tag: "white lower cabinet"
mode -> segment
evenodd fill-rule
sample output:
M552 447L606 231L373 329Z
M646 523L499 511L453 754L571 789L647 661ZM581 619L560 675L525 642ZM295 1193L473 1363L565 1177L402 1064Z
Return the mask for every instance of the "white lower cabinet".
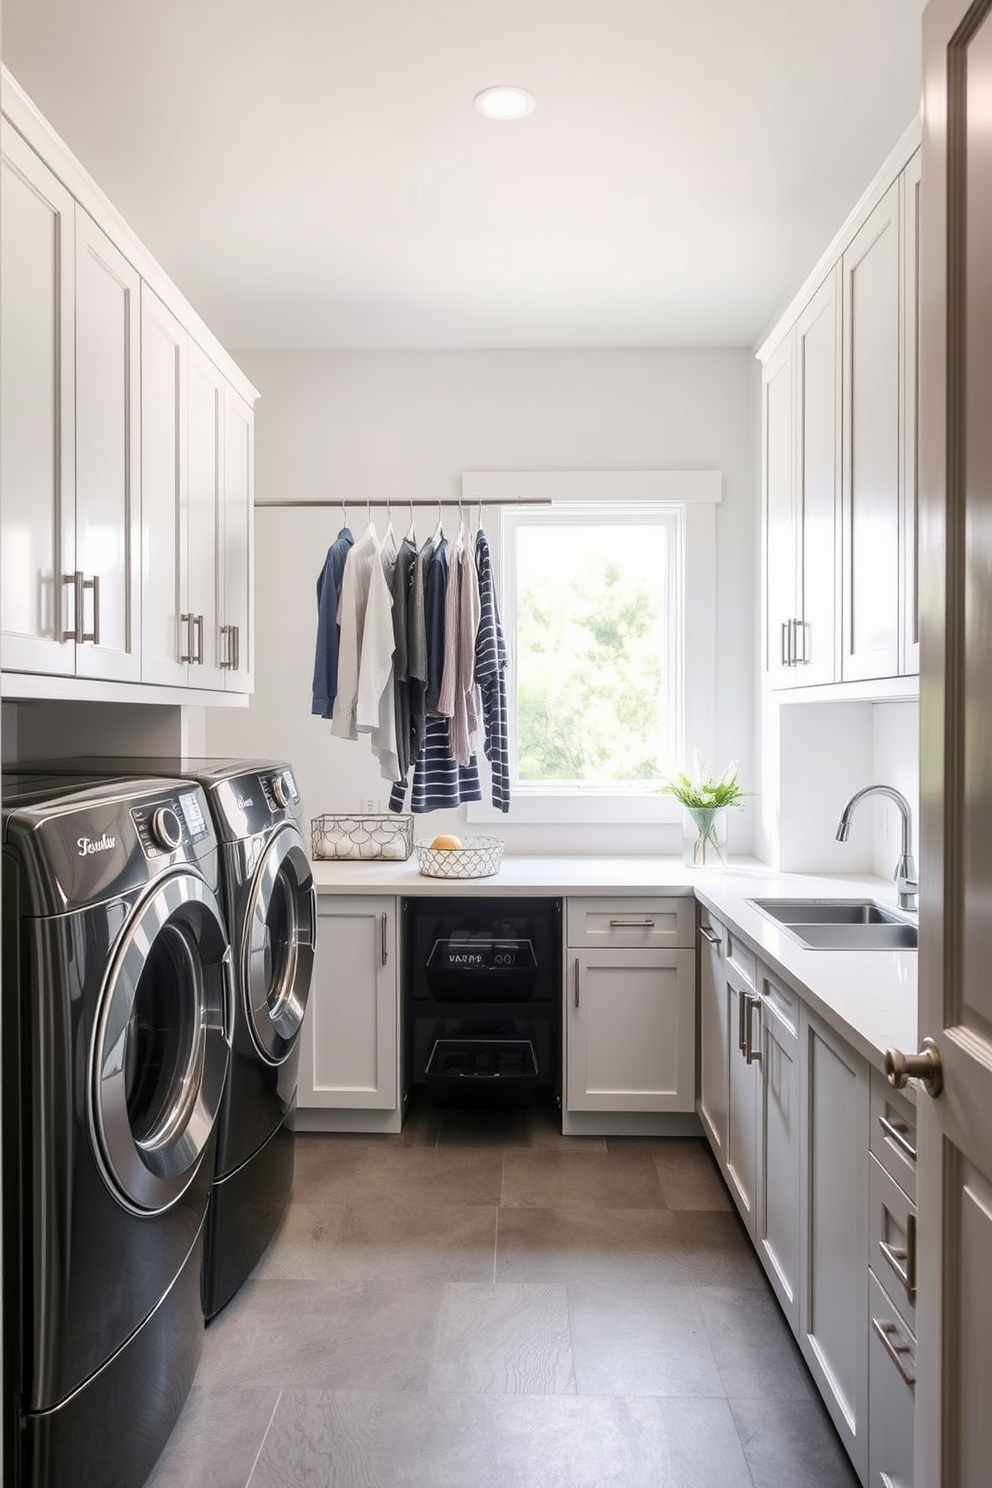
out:
M695 957L691 949L670 951L586 950L569 952L571 985L566 1023L566 1104L570 1111L690 1112L694 1105L695 1023Z
M735 930L701 905L699 912L699 1089L696 1112L759 1258L860 1480L871 1488L912 1488L915 1351L915 1109L789 986L743 946Z
M308 1010L303 1028L297 1104L297 1127L331 1129L400 1130L397 909L394 897L322 895L318 898L317 953ZM340 1112L340 1121L311 1120L308 1112ZM364 1113L389 1113L393 1121L375 1121Z
M801 1279L799 1344L830 1414L862 1482L866 1481L868 1458L868 1307L866 1258L869 1246L868 1201L869 1068L865 1060L804 1005L801 1022L804 1093L802 1120L802 1245L805 1265Z
M564 1047L564 1131L568 1132L570 1113L638 1114L691 1113L695 1106L695 955L693 943L693 899L688 896L664 899L569 899L566 911L567 938Z
M756 1042L760 1060L758 1091L758 1176L753 1239L765 1270L785 1314L794 1330L798 1324L801 1263L800 1208L801 1111L799 1041L800 1002L794 991L775 978L760 963L757 968L760 1033L751 1032L752 1048Z

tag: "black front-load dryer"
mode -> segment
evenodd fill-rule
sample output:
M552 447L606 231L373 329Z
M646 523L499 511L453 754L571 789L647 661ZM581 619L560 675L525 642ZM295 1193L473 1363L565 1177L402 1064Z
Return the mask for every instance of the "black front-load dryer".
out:
M217 1117L227 1076L233 991L228 935L218 894L218 849L203 792L190 780L139 780L82 787L78 781L3 779L3 1007L2 1057L4 1368L4 1481L28 1488L139 1488L155 1463L187 1395L203 1343L200 1278Z

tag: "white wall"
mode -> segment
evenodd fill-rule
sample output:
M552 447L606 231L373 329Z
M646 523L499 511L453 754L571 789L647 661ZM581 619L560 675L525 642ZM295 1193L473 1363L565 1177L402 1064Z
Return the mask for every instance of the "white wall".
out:
M719 469L723 474L723 501L717 513L717 726L715 767L737 757L745 785L755 781L754 737L757 516L752 358L747 350L662 351L242 352L236 358L262 393L256 411L256 501L348 498L355 527L365 523L359 504L366 497L457 499L463 469ZM329 738L328 725L309 715L316 579L326 548L340 526L340 509L316 513L258 512L256 535L256 693L247 712L208 711L205 732L208 752L284 756L295 764L310 813L357 810L364 799L388 796L362 741L354 745ZM514 823L512 811L500 831L513 851L676 852L678 831L655 827L528 827ZM741 852L751 847L751 809L734 817L732 847ZM465 811L431 814L424 832L463 825Z

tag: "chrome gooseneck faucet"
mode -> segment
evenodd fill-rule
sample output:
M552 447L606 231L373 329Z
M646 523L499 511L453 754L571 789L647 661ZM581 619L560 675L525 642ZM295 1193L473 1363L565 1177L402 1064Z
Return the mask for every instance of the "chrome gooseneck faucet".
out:
M836 841L847 841L855 808L864 797L876 794L884 795L893 800L900 810L902 823L900 855L893 875L898 891L898 908L906 910L916 910L918 906L918 891L919 887L915 860L910 851L911 812L909 804L904 795L895 788L885 785L870 785L855 792L844 806L836 833Z

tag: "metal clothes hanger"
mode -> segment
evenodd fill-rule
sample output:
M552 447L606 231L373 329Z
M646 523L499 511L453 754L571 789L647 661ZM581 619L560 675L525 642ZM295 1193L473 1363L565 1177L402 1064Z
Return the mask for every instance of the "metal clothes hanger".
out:
M416 544L416 533L415 526L414 505L413 498L409 497L410 517L410 523L407 535L407 540Z

